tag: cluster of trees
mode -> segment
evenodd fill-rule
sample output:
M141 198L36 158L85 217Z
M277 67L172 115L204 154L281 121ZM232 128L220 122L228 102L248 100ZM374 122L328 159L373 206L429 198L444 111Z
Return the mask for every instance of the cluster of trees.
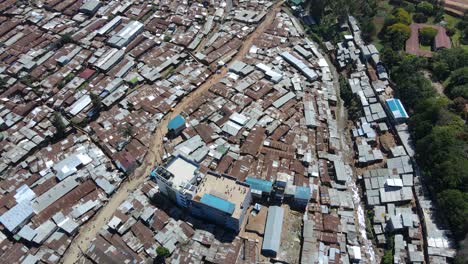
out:
M456 28L461 31L460 42L461 44L468 45L468 13L464 15L461 21L457 23Z
M409 26L412 22L411 16L409 12L402 8L396 8L385 20L383 29L380 33L380 37L383 41L385 45L390 47L395 50L400 50L404 48L406 40L410 37L411 31Z
M335 43L341 41L342 37L340 33L340 25L347 21L348 15L353 15L362 21L364 21L362 28L363 32L363 37L369 36L375 32L375 27L372 22L372 18L375 14L377 9L377 0L355 0L351 1L345 0L309 0L307 4L310 8L309 13L317 20L317 25L311 26L308 30L311 37L318 41L320 40L331 41Z
M438 30L434 28L430 27L424 27L419 30L419 39L421 44L429 46L430 44L431 46L438 32Z
M429 17L432 17L434 22L438 22L442 20L444 14L443 1L432 0L428 1L422 1L417 4L415 4L402 0L394 0L390 3L396 7L391 14L386 17L382 30L379 34L379 38L383 41L384 45L390 47L395 50L400 50L404 48L406 40L410 37L411 31L409 26L413 21L417 23L424 23L428 21ZM423 28L420 32L420 38L423 45L430 45L437 33L434 29L427 27L429 28Z
M427 22L429 17L433 16L435 21L437 22L442 20L444 12L443 7L439 1L427 2L428 1L423 1L419 3L414 7L414 12L415 12L413 16L414 21L418 23L423 23Z
M453 100L451 104L451 110L461 116L463 120L468 120L468 115L465 109L465 105L468 104L468 51L461 48L453 48L446 50L442 50L436 53L432 59L430 64L430 68L432 71L435 79L446 84L444 92L449 98Z
M396 94L411 111L409 126L416 144L417 161L421 168L426 185L434 195L440 210L457 240L464 238L468 230L468 127L457 109L457 105L461 99L462 110L467 102L466 97L468 86L468 51L457 48L437 52L432 59L421 58L409 55L402 55L390 49L386 49L382 54L382 58L391 69L391 78L397 85ZM423 76L420 70L432 70L434 77L447 82L446 92L449 97L440 96L434 90L430 81Z
M350 86L346 78L342 75L341 74L339 79L340 89L340 96L343 101L344 105L347 109L348 115L349 120L355 121L360 117L362 116L362 107L358 97L353 94Z

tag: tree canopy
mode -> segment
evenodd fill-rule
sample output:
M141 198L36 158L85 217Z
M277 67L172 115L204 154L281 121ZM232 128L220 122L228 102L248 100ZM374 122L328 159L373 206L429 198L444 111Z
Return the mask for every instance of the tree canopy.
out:
M426 45L432 45L434 39L438 32L437 29L435 29L431 27L424 27L419 30L419 37L421 44Z
M398 22L396 23L391 25L386 28L384 35L384 40L395 50L401 50L405 46L406 40L410 37L411 33L411 30L409 26L403 23Z
M422 1L416 5L416 9L417 11L422 13L426 15L432 15L434 11L434 6L430 3L426 1Z

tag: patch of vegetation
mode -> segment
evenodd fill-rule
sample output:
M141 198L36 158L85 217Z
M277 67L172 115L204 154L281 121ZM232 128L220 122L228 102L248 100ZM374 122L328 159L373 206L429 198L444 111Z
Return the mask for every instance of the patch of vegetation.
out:
M172 37L168 35L165 35L163 38L164 42L170 42L172 39Z
M52 50L59 49L65 45L71 43L76 43L76 41L72 38L71 34L67 33L67 34L60 35L62 36L50 46L51 51Z
M36 81L33 77L29 75L26 75L20 78L20 82L24 84L29 87L34 87L33 83Z
M52 117L52 121L51 121L56 130L55 135L53 135L57 138L62 138L65 134L66 130L66 126L62 116L58 111L54 112Z
M134 133L133 128L133 126L129 123L126 124L126 125L120 128L120 132L121 134L124 138L128 138L132 137Z
M374 211L372 210L367 210L366 213L366 233L368 238L372 240L374 240L374 236L373 229L372 225L374 217Z
M437 29L430 27L424 27L419 30L419 39L421 44L427 46L433 45L432 44L433 42L436 35L437 35L438 31Z
M392 80L397 84L396 93L410 111L409 127L416 145L416 158L421 168L425 183L430 190L437 203L455 238L462 239L468 231L468 153L468 128L464 120L464 106L467 102L466 94L468 79L468 51L460 48L437 51L434 57L430 60L413 56L399 56L389 52L381 57L391 65ZM420 72L424 69L431 69L434 77L440 80L446 80L447 86L445 90L449 98L438 96L431 84Z
M94 109L98 112L100 111L102 107L102 103L101 98L100 96L93 93L90 93L91 101Z
M340 24L341 25L346 22L349 14L353 15L360 21L363 32L363 37L369 40L374 37L376 30L372 21L374 15L377 8L377 0L356 0L352 1L344 0L310 0L310 8L309 12L316 20L318 24L308 27L306 31L311 38L320 43L322 41L331 41L332 43L336 43L342 40Z
M347 80L344 76L340 76L339 82L340 84L340 96L344 102L344 106L347 108L348 112L348 118L353 121L355 121L361 117L362 115L362 109L361 104L358 98L353 94L350 86Z
M61 89L62 88L75 77L75 74L74 73L70 73L66 75L65 78L64 78L59 82L58 87Z

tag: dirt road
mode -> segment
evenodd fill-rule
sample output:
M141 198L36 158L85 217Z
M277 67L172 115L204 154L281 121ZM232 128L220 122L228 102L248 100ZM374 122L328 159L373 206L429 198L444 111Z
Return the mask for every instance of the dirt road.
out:
M124 182L108 202L93 218L93 219L81 227L79 233L74 239L62 259L62 263L68 264L72 264L76 263L80 257L89 247L101 228L110 219L121 203L125 201L130 193L146 180L155 164L162 162L163 148L163 138L167 131L167 123L174 117L182 112L191 103L205 94L212 85L220 81L227 73L228 69L225 67L219 72L211 76L208 80L195 90L184 98L180 103L176 105L172 112L164 117L160 122L153 135L150 144L149 150L141 166L137 168L133 174L128 180ZM252 45L254 39L263 33L272 23L283 2L282 0L274 5L263 21L246 39L240 49L231 62L244 58L248 53Z

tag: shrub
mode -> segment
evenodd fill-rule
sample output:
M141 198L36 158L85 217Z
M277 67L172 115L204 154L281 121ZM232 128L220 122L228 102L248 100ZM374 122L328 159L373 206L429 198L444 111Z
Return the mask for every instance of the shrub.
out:
M393 13L393 14L395 17L397 22L407 25L410 25L412 21L410 14L404 9L402 8L397 8Z
M158 256L161 256L166 257L170 255L170 251L167 248L160 246L158 248L157 246L156 252Z
M431 27L425 27L419 30L419 35L420 43L424 45L431 45L434 39L437 34L438 30Z
M423 1L418 4L417 3L416 10L419 12L423 13L427 15L432 15L434 10L434 6L430 3L426 1Z
M428 18L425 14L421 13L415 13L413 16L413 20L418 23L423 23L427 22Z
M409 37L411 33L409 26L402 23L397 23L392 25L387 28L384 36L385 40L389 43L394 50L401 50L404 46L406 41Z

